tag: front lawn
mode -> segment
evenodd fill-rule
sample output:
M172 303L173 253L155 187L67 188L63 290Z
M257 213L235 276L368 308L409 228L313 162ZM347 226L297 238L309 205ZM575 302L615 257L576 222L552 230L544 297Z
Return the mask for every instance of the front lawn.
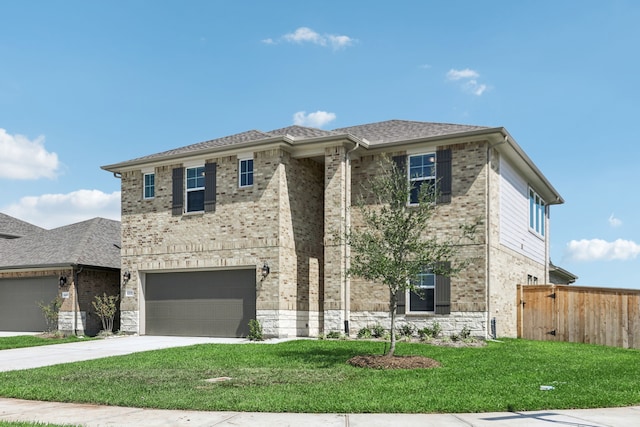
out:
M345 362L354 355L382 353L385 343L370 341L326 341L300 340L278 344L204 345L155 351L26 371L0 373L0 396L17 398L156 408L233 411L348 413L383 412L387 413L480 412L627 406L640 404L640 351L581 344L529 341L508 339L501 343L489 342L485 348L452 348L413 343L398 343L396 354L423 355L441 362L440 368L412 370L375 370L350 366ZM553 390L540 390L540 385L553 386Z
M63 338L54 338L26 335L24 336L0 337L0 350L29 347L75 342L88 339L89 338L79 338L75 336L71 336Z

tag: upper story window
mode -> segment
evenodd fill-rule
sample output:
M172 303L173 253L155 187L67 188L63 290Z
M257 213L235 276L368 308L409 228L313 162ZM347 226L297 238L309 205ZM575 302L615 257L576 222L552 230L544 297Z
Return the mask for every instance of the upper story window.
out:
M436 175L436 153L429 153L427 154L410 155L408 172L410 181L412 186L410 197L410 204L418 204L420 189L423 185L428 185L430 189L435 189Z
M436 275L427 270L419 274L417 282L415 285L417 291L408 291L407 300L408 298L408 313L417 312L422 313L435 312L435 295Z
M205 167L202 166L187 168L186 171L186 212L197 212L204 211L205 187Z
M247 187L253 185L254 171L254 163L253 158L247 158L243 159L239 159L239 187Z
M533 190L529 188L529 228L534 232L539 235L543 237L545 236L545 203L543 199Z
M145 173L144 176L144 185L143 196L145 199L149 199L154 198L155 194L155 174L153 173Z

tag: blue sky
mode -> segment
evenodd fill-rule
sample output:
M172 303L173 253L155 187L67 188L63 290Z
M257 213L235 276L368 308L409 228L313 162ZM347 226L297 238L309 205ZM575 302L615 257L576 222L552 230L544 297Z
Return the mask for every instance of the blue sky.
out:
M639 121L640 77L640 3L632 0L497 1L405 1L401 2L361 1L102 1L0 1L0 211L49 229L97 216L119 219L119 181L100 166L251 129L271 130L295 123L329 129L391 119L399 119L505 127L563 196L566 204L551 207L551 260L580 277L577 284L640 289L640 201L637 195L639 143L635 130Z

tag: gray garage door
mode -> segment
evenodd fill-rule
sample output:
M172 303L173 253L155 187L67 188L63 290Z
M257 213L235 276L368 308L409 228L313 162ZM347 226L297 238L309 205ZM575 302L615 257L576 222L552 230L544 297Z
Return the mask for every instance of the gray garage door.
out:
M145 290L145 318L147 335L200 336L225 337L247 337L249 320L256 318L256 274L255 270L208 271L147 274Z
M53 276L48 277L9 279L0 279L0 330L5 331L28 332L41 332L47 330L47 325L41 309L38 307L38 302L50 303L58 294L58 278Z

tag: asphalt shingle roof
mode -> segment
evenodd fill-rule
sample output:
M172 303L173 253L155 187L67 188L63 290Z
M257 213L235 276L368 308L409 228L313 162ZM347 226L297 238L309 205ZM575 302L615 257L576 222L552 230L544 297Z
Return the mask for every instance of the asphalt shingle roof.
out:
M0 213L0 239L5 238L16 238L44 231L44 229L34 225L10 216L2 213Z
M80 265L111 268L120 268L120 222L101 218L95 218L89 220L25 236L17 239L5 240L0 240L0 268L38 267L62 265Z
M265 132L257 130L253 130L193 144L146 156L137 158L119 164L102 167L108 170L115 167L116 169L124 164L158 160L168 157L194 154L198 151L232 146L247 143L257 143L279 137L289 136L295 139L294 143L316 138L336 136L349 134L358 138L365 138L371 145L389 143L414 139L449 135L477 130L488 129L489 127L399 120L398 119L330 130L325 130L317 128L294 125Z
M424 122L397 120L386 121L336 129L332 130L339 134L343 134L347 133L360 138L364 138L372 144L387 143L414 139L449 135L477 130L488 129L487 127L479 126Z

